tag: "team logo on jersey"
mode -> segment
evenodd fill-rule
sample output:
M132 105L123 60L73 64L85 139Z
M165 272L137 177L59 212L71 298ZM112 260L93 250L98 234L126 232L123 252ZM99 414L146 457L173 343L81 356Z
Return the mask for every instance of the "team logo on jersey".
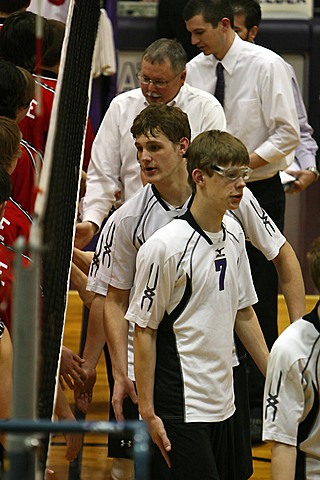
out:
M271 409L272 413L273 413L272 417L272 421L275 421L277 410L277 406L279 402L278 398L279 394L282 376L282 371L280 371L279 377L276 388L276 392L272 394L272 384L271 382L270 387L268 393L268 397L266 401L267 405L266 404L265 418L267 418L269 409Z
M153 273L154 268L154 263L152 263L150 267L149 275L146 287L144 291L144 294L141 301L141 310L143 310L145 302L149 302L148 306L147 311L150 311L150 309L153 303L153 298L155 295L155 290L157 286L158 282L159 274L159 265Z
M250 202L257 215L261 220L267 232L271 237L274 232L275 232L275 229L270 221L270 219L268 215L262 207L260 211L260 213L258 210L252 200Z
M99 240L97 247L92 260L89 273L89 276L96 276L100 266L100 257L103 249L104 251L102 257L102 263L104 266L105 258L106 256L108 260L107 268L109 268L111 263L111 249L113 242L114 235L115 229L114 223L112 223L105 236L105 238L102 234Z
M111 248L113 245L113 241L114 237L115 227L114 223L112 223L106 234L104 246L103 245L104 251L102 257L102 264L109 268L111 263Z

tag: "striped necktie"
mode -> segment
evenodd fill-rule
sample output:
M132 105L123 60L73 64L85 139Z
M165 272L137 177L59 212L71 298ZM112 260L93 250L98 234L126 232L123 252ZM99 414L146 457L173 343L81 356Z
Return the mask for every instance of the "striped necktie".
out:
M225 89L224 74L223 72L224 68L220 61L216 66L217 81L214 95L218 100L221 104L223 107L224 103L224 87Z

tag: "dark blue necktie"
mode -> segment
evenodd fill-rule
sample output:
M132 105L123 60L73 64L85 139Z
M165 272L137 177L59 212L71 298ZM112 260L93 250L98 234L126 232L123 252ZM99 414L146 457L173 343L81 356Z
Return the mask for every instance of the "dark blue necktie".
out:
M214 96L218 99L222 106L224 105L224 87L225 89L224 75L223 71L224 69L223 65L219 62L216 67L217 80L216 85Z

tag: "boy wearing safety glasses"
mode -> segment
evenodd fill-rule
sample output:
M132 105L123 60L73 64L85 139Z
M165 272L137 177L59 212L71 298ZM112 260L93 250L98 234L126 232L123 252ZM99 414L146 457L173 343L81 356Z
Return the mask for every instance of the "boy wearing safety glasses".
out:
M128 323L125 319L136 271L136 256L141 246L157 230L186 212L192 201L192 190L189 184L185 158L190 139L190 127L187 115L176 107L165 105L150 105L137 116L131 129L134 140L141 171L148 184L109 218L101 233L90 269L87 289L96 293L91 308L86 344L83 355L86 361L82 366L88 376L88 383L82 391L75 392L78 407L86 412L91 400L95 375L94 371L106 338L110 352L115 383L112 402L117 420L128 418L128 403L137 402L133 381L132 335L129 335L129 350L128 345ZM292 248L243 183L250 173L245 154L237 162L230 154L223 162L210 162L214 166L213 177L221 180L226 189L223 207L237 209L227 212L236 218L241 225L246 237L261 250L268 259L276 262L291 317L296 318L297 313L304 310L304 290L300 268ZM237 405L237 427L235 431L237 438L237 480L243 480L252 476L252 467L247 396L242 394L235 399L242 399ZM234 370L235 389L245 392L246 379L245 354L237 344L239 364ZM166 472L156 469L160 479L166 479ZM120 448L119 456L125 456L127 448ZM212 135L222 136L221 132L215 131ZM228 158L233 161L234 165L228 165ZM223 270L221 270L221 282L223 282ZM127 447L128 442L124 440L122 444ZM210 159L213 152L208 148ZM237 183L236 190L232 183Z
M235 411L233 384L234 346L234 330L261 370L265 374L268 350L252 306L257 300L251 277L243 231L236 221L225 215L226 211L236 209L240 204L246 179L250 177L249 156L243 143L226 132L213 130L202 133L193 140L187 152L187 165L190 183L194 192L194 199L187 213L157 231L139 250L133 295L126 317L135 324L134 349L134 363L140 415L147 423L151 437L170 467L173 480L216 479L236 479L238 474L234 461L233 415Z

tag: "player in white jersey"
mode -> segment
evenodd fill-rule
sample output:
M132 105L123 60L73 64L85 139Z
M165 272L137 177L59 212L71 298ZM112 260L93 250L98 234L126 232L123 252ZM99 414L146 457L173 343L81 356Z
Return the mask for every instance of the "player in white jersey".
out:
M148 180L155 184L147 186L112 215L103 229L90 270L88 288L96 293L91 309L88 334L84 355L88 374L95 367L104 343L104 331L102 327L102 312L104 301L109 309L113 309L112 315L106 315L105 319L108 330L108 342L111 349L116 379L116 389L113 400L118 420L122 418L122 410L123 398L130 394L134 400L135 395L131 381L127 381L127 331L122 332L122 326L126 323L123 318L128 304L130 290L132 286L135 272L135 260L138 249L153 232L171 220L173 216L184 213L182 209L177 211L168 205L161 196L164 186L157 183L159 179L152 179L150 171ZM262 250L268 259L273 259L278 265L283 290L286 295L291 317L296 318L304 312L304 293L301 274L297 260L290 246L270 219L261 208L249 190L245 188L242 202L236 214L241 223L247 237ZM187 178L182 178L184 193L177 205L187 205L191 189L185 187ZM149 122L157 123L163 127L165 124L164 115L156 116L156 111L150 110ZM239 479L249 477L252 466L246 466L246 455L240 454L238 460L244 464L244 475L239 474ZM248 444L247 455L251 456L250 440L244 433L244 429L238 429L244 436L241 445ZM150 142L149 150L154 149L155 153L159 142ZM78 399L78 405L86 410L86 400ZM167 138L173 140L171 133L172 126L169 122ZM159 154L150 153L153 159L159 163ZM172 122L183 124L180 115L178 119L172 118ZM245 382L238 373L236 377L241 385ZM132 367L129 372L129 379L133 379ZM180 135L187 135L186 130L180 130ZM105 297L110 282L109 293L105 301ZM244 369L236 368L237 372L244 371ZM132 355L128 366L132 366ZM100 328L95 324L101 322ZM136 131L137 136L142 134ZM141 148L138 142L136 147ZM247 410L245 404L243 410Z
M318 480L320 476L320 411L319 407L320 393L320 302L318 301L313 311L296 321L285 330L276 341L272 348L268 365L264 397L264 412L263 439L273 441L272 449L271 480ZM316 288L320 293L320 237L313 244L311 250L308 254L312 278Z
M257 300L252 281L243 232L239 224L229 218L225 226L223 221L226 210L238 208L246 180L250 176L249 155L243 143L226 132L208 131L196 137L187 151L189 180L196 194L186 215L159 230L140 248L137 258L137 271L134 284L135 290L125 317L135 323L134 362L140 414L147 423L152 440L159 448L156 463L161 453L171 467L172 480L239 478L235 462L235 447L232 416L235 411L233 389L233 341L234 329L263 373L266 366L268 351L252 306Z

